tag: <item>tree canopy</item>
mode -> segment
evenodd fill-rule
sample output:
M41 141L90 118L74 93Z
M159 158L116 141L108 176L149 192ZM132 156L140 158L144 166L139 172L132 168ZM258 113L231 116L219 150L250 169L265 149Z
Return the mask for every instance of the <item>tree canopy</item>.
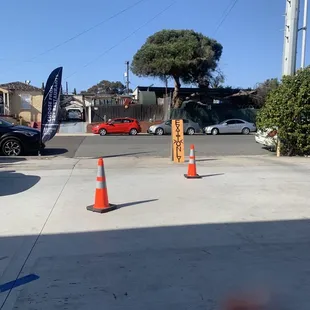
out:
M120 95L125 93L126 91L126 87L122 82L118 81L113 82L115 81L102 80L97 84L93 86L86 91L88 93L92 93L97 95L102 94L118 94ZM132 92L132 90L128 90L131 92Z
M218 70L215 74L210 77L210 80L208 84L208 87L213 88L222 88L224 87L223 84L225 82L225 78L224 74L220 71Z
M208 87L211 79L217 68L222 52L222 45L216 41L192 30L162 30L149 37L146 42L137 52L134 56L131 66L132 72L138 76L159 78L163 80L170 78L174 80L175 88L173 96L174 107L179 107L181 104L179 97L179 90L182 82L186 84L195 84L201 87Z
M276 78L271 78L273 79L268 79L264 82L263 83L259 83L256 88L256 93L253 97L254 100L256 104L256 106L261 107L265 104L267 98L269 93L273 90L279 87L280 83L280 81Z
M259 128L277 128L278 132L278 137L281 143L281 155L310 155L310 67L306 68L306 69L298 71L296 75L292 76L285 76L276 88L269 93L265 104L258 113L257 124Z

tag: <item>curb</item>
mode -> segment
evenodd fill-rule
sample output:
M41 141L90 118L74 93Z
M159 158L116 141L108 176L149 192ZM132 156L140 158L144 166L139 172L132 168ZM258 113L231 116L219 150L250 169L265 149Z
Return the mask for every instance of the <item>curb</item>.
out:
M70 157L55 155L43 155L41 156L24 156L16 158L12 158L3 156L0 156L0 164L16 164L31 160L50 160L56 158L61 159L78 160L93 159L97 159L101 156L96 157L90 156L74 157ZM263 155L235 155L201 156L196 156L196 161L207 160L205 161L217 159L234 158L272 158L276 156L272 154L265 154ZM131 155L122 157L123 158L141 158L141 157L149 159L165 159L170 160L170 157L152 156L129 156ZM188 159L186 156L185 163Z

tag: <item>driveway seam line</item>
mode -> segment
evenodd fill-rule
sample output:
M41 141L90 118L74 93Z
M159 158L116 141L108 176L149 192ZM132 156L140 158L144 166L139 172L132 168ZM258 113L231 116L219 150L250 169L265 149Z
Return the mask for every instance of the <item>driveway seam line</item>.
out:
M86 138L86 135L81 141L76 149L76 151L74 153L72 158L76 158L76 154L78 151L80 147Z
M73 166L69 175L56 200L47 217L42 227L33 244L18 273L15 279L13 284L10 289L2 304L0 310L1 308L2 310L10 296L12 291L15 286L17 280L20 276L25 266L33 251L47 224L59 200L71 177L76 166L79 162L81 160L78 160Z

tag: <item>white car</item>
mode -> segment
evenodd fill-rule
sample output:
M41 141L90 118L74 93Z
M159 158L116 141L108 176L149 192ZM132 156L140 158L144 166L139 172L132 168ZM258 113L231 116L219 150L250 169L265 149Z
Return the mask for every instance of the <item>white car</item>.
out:
M277 146L277 130L275 129L268 128L266 129L262 129L258 130L255 136L255 140L256 142L273 151L275 151Z
M256 125L253 123L248 122L240 119L230 119L222 122L216 125L214 125L208 126L204 128L204 132L207 134L217 135L220 134L245 134L247 135L251 133L249 132L255 132L256 130Z

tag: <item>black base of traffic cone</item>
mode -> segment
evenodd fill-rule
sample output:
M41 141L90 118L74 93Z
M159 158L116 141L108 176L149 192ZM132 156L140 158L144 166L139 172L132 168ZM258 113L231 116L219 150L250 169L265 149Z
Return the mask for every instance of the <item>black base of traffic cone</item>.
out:
M93 205L86 207L87 210L90 211L97 213L101 213L101 214L116 210L118 207L118 206L113 204L109 204L109 207L102 209L98 209L93 207L95 206Z
M202 177L201 176L197 174L196 176L189 176L186 174L184 174L184 177L188 179L201 179Z

